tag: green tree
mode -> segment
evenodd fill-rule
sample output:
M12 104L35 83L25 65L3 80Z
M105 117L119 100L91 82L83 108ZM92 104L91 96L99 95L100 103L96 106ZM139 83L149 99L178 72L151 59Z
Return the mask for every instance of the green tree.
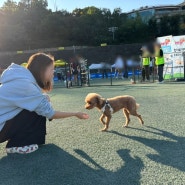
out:
M15 2L17 1L8 0L6 1L5 1L1 9L4 10L2 11L8 14L11 14L17 11L18 7L17 3Z

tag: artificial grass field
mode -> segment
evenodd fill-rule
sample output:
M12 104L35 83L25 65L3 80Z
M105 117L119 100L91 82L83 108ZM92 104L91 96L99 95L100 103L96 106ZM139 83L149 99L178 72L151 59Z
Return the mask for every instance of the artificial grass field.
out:
M4 150L5 144L0 144L0 184L3 185L102 185L136 185L140 184L145 185L185 185L185 84L138 84L134 85L126 84L122 86L90 87L68 89L62 88L54 89L51 95L51 100L55 109L63 111L83 111L89 113L90 117L89 120L80 120L73 118L48 122L47 127L47 134L46 145L42 147L37 151L31 154L25 155L20 155L16 154L7 156ZM98 132L102 126L99 122L100 113L95 109L88 111L84 109L84 99L88 92L96 92L101 94L105 97L110 97L127 94L135 96L136 100L140 105L138 112L142 115L145 122L145 126L141 126L136 118L131 117L131 123L128 129L122 127L125 120L121 112L114 114L110 124L109 132Z

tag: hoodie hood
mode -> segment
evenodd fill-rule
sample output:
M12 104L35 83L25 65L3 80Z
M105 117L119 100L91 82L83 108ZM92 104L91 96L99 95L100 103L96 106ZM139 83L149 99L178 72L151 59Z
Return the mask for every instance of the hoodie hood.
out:
M36 81L34 77L33 76L30 71L22 66L12 63L2 74L0 78L0 83L4 84L12 81L17 81L18 79L22 79L26 80L25 79L31 82L36 83Z

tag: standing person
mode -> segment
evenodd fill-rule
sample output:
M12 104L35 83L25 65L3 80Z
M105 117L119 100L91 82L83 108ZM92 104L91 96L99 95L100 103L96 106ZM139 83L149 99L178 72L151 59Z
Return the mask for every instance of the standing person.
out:
M108 78L107 70L107 66L106 63L102 63L102 78L105 79L103 78Z
M55 111L52 106L47 95L43 94L43 92L49 92L52 88L52 84L54 68L54 59L50 56L43 53L38 53L33 55L29 58L27 68L15 64L11 64L3 73L0 79L1 86L0 87L0 143L7 141L6 150L7 153L22 153L20 154L35 152L33 151L37 150L39 145L45 144L46 126L46 117L50 120L54 119L58 119L70 117L74 116L80 119L87 119L88 115L84 113L78 112L65 112Z
M59 82L63 81L62 80L62 76L61 71L60 72L58 68L57 73L57 77Z
M119 78L123 79L123 69L124 65L122 56L119 54L118 54L115 61L115 75L117 76L114 76L118 79Z
M79 85L78 82L78 77L80 69L79 62L79 57L77 56L75 56L71 64L71 73L73 74L74 80L75 85Z
M154 44L155 58L155 63L158 69L158 75L159 83L163 83L164 81L163 76L164 60L163 49L162 51L160 43L156 43Z
M145 81L145 77L147 81L151 80L149 78L149 75L150 71L149 73L150 67L149 69L150 63L150 54L146 46L144 46L141 48L142 54L142 81Z

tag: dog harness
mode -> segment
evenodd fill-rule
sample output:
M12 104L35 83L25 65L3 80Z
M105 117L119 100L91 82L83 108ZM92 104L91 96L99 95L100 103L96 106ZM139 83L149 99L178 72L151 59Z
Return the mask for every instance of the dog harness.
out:
M105 111L106 106L108 106L110 110L111 115L113 113L113 109L109 103L107 99L105 103L105 104L102 108L101 110L103 114Z

